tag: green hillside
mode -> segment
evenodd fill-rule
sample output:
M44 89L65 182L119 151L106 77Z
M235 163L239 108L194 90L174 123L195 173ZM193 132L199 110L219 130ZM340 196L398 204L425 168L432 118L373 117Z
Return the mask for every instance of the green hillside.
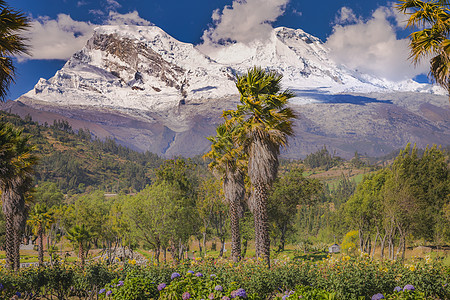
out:
M40 125L28 116L23 119L15 115L1 111L0 116L2 122L9 122L23 129L24 133L30 134L32 142L36 145L36 150L40 159L36 171L36 182L47 181L55 182L64 193L80 193L89 188L103 190L107 192L117 193L122 191L128 193L142 190L146 185L151 183L152 170L159 166L163 160L155 154L148 152L142 153L131 150L116 143L114 139L108 138L104 141L94 138L88 130L80 130L75 133L67 122L59 120L50 125L46 124Z

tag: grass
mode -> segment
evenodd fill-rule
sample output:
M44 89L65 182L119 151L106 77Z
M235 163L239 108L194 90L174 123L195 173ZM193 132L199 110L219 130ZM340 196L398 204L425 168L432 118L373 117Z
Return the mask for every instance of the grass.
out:
M327 256L328 252L312 251L312 250L306 253L299 249L297 245L286 245L285 250L277 253L278 248L273 246L271 250L271 259L302 259L316 261L321 260ZM446 266L450 266L450 247L442 247L439 250L425 247L412 247L407 250L406 256L407 260L412 259L423 258L429 254L434 259L441 261ZM31 250L21 250L21 263L31 263L38 262L38 255L37 251ZM207 244L207 256L217 258L219 257L220 243L216 242L216 247L213 246L214 241L209 241ZM198 242L193 240L190 246L189 257L199 257L200 255L198 247ZM155 251L140 249L135 250L145 258L149 260L153 259ZM68 252L64 250L62 258L69 262L74 262L78 261L76 253L70 251L67 257L63 255ZM254 244L252 240L249 244L245 257L254 257L255 255ZM223 253L223 258L228 259L231 253L229 241L226 241L226 247L227 251ZM89 251L90 257L95 257L98 250L92 249ZM376 259L380 258L379 247L377 247L375 258ZM0 259L5 259L5 252L0 250ZM45 253L44 261L50 261L47 251ZM167 256L168 262L173 259L168 251ZM161 252L160 261L163 261L163 255Z

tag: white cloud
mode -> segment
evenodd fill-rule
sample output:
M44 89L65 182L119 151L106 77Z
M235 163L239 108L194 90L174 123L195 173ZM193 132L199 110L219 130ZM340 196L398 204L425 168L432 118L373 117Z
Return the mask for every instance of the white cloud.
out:
M89 10L89 12L88 10L89 14L100 16L102 16L106 14L101 10Z
M354 23L358 21L358 19L352 9L347 7L342 7L338 12L335 18L335 23L338 24L343 24Z
M36 59L58 59L67 60L76 52L84 47L88 39L92 36L94 29L99 25L88 22L75 21L69 15L63 14L59 14L55 20L48 17L40 17L32 21L30 30L25 34L31 46L31 56L25 56L19 57L19 60ZM120 14L116 12L110 12L105 24L112 25L150 25L150 22L141 18L137 11L124 14Z
M88 22L82 22L73 20L69 15L63 14L59 14L56 19L50 19L47 17L40 17L31 22L31 28L26 34L30 41L29 42L32 48L31 51L32 57L24 57L21 59L67 59L75 52L81 49L92 34L95 25Z
M274 22L278 17L282 15L289 0L234 0L231 6L225 6L222 11L218 9L214 11L212 15L213 25L209 29L205 31L202 37L204 44L199 47L204 49L212 47L232 41L248 43L256 39L264 39L268 37L273 29L270 23Z
M135 11L125 14L120 14L116 12L111 11L109 14L109 18L107 22L106 23L110 25L143 25L148 26L152 23L140 17L137 11Z
M400 80L410 78L420 74L426 73L429 68L425 65L421 65L416 67L408 60L409 52L409 39L398 39L396 35L396 26L404 26L397 23L402 19L393 7L380 7L374 12L369 20L364 21L360 18L353 17L351 13L347 14L347 22L352 20L353 24L345 25L335 25L332 33L328 38L326 44L331 50L331 53L336 62L341 63L365 73L373 74L391 80ZM388 19L394 19L396 24L392 24Z
M107 5L109 9L116 9L122 7L122 6L118 1L114 0L106 0Z

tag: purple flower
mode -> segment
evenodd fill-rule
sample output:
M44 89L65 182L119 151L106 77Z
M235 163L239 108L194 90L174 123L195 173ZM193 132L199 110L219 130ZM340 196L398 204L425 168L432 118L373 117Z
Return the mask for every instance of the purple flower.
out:
M229 300L231 299L227 296L224 296L220 299L223 300Z
M1 291L4 287L0 282L0 289Z
M214 289L217 291L223 291L223 287L220 285L216 285Z
M212 279L216 277L216 275L215 274L211 274L210 277L210 279Z
M246 291L244 289L240 288L237 290L236 291L236 296L243 297L241 298L246 298L247 296Z
M415 289L413 285L409 284L408 284L404 286L403 291L414 291Z
M100 288L99 294L101 294L105 292L107 290L103 288L101 290Z
M286 300L289 296L288 295L284 295L282 298L282 300Z
M175 272L173 274L172 272L171 278L172 280L176 278L181 276L179 273Z
M119 281L117 285L117 287L123 286L124 285L124 281Z
M182 299L185 300L192 298L191 297L190 293L188 292L186 292L182 294Z
M402 288L398 286L397 285L394 289L394 292L401 292L402 290Z
M193 275L195 272L191 270L189 270L186 272Z
M199 272L198 272L194 275L198 277L203 277L203 274Z
M106 292L106 296L110 296L112 293L112 291L110 290Z
M164 289L165 287L166 289L166 284L164 283L162 283L157 286L158 291L160 291Z
M213 300L215 297L214 293L210 293L208 297L208 299Z
M377 300L384 299L386 298L382 295L384 294L379 293L374 295L371 297L371 300Z
M234 291L232 291L230 295L230 298L236 298L237 294L236 295L236 290Z

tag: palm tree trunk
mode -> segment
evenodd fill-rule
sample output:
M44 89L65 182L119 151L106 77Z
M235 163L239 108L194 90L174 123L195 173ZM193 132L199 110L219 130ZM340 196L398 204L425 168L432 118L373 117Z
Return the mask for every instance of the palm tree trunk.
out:
M240 260L241 254L241 239L240 235L239 216L239 203L236 201L231 201L230 206L230 212L231 234L232 239L231 244L231 257L234 262L238 262Z
M7 268L12 269L14 269L14 255L13 257L14 249L14 235L15 237L13 222L13 216L9 215L5 215L6 238L5 243L6 260L6 264Z
M38 257L39 266L43 266L44 255L43 242L43 235L42 224L39 224L38 234L39 238L39 242Z
M258 259L261 255L261 246L259 231L259 223L260 221L257 216L257 211L255 207L253 212L254 214L254 219L255 237L255 255Z
M27 212L24 206L25 200L24 202L24 197L20 196L19 212L14 217L14 270L17 271L20 269L20 244L22 243L22 239L25 226L27 217Z
M81 241L79 244L79 254L81 262L81 266L83 270L84 268L85 262L84 253L84 249L83 244Z
M259 237L259 256L262 256L266 263L269 269L270 267L270 242L268 229L269 229L268 225L267 200L267 190L266 186L262 183L257 182L254 187L255 215L255 237Z
M13 253L14 269L16 272L20 269L20 250L21 238L22 236L21 231L19 228L15 228L14 231L14 249Z

